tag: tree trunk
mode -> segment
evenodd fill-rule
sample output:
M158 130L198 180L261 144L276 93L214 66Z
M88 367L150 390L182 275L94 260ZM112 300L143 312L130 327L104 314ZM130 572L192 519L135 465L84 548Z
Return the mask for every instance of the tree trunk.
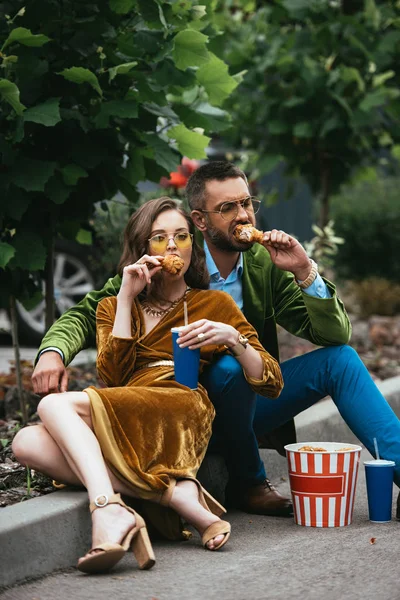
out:
M16 379L21 415L23 424L26 425L28 421L27 407L25 401L24 392L22 384L22 380L19 345L18 338L18 326L17 317L16 300L14 295L10 295L11 334L15 360L16 374Z
M320 165L321 181L320 211L319 221L319 225L322 229L326 226L329 221L329 211L330 189L330 174L329 163L324 156L320 156L319 165Z
M53 228L51 225L47 248L47 257L45 269L45 295L46 309L45 324L46 332L54 322L55 318L54 293L54 237Z

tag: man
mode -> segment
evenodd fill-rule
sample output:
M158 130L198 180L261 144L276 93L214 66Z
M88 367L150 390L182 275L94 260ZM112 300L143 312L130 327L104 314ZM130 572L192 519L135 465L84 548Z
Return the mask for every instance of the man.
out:
M274 356L278 358L277 325L324 348L284 362L281 366L285 385L280 398L273 400L255 396L248 385L237 362L232 356L224 356L205 372L201 381L208 391L217 413L210 448L219 450L226 460L229 474L229 498L232 503L247 512L288 517L292 509L289 500L281 496L270 484L258 451L257 437L268 435L274 446L282 453L284 444L296 441L292 417L328 394L332 397L346 422L370 452L374 452L373 437L377 438L382 457L396 462L396 483L400 483L400 423L376 387L355 351L346 345L350 337L351 327L343 305L336 295L335 286L319 276L316 267L297 240L281 231L273 230L264 234L262 245L237 241L233 235L239 224L254 224L259 202L251 198L245 174L233 164L219 161L202 165L189 179L186 191L194 222L203 236L208 268L211 276L210 288L224 290L230 294L256 329L263 345ZM40 348L41 354L33 375L34 390L38 393L67 389L66 366L77 352L94 340L96 306L101 297L118 293L121 278L115 277L99 292L93 292L62 316L47 333Z

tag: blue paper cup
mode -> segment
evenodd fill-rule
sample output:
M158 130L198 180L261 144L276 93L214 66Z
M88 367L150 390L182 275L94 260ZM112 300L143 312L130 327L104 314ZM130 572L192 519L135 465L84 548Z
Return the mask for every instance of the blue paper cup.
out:
M394 470L395 464L393 461L381 460L364 461L366 480L369 514L369 519L375 523L383 523L391 521L392 517L392 504L393 484Z
M174 363L175 380L179 383L188 387L191 389L198 389L198 380L200 360L200 349L191 350L188 348L180 348L177 343L178 336L182 327L175 327L171 329L172 336Z

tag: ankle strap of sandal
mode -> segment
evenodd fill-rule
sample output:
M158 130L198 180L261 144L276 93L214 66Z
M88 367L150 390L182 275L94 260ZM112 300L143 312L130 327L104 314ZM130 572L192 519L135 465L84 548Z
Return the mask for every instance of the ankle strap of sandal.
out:
M164 506L169 507L173 493L174 489L176 485L176 480L171 478L170 481L169 486L163 493L160 499L160 504Z
M114 494L110 496L103 494L97 496L94 501L89 504L89 508L91 513L98 508L102 508L110 504L118 504L123 505L119 492L118 494Z

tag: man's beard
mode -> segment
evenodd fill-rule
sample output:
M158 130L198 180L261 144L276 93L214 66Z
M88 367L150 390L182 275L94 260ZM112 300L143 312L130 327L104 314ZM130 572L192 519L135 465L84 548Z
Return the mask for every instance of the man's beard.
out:
M219 229L208 224L207 228L207 232L209 240L216 248L222 251L227 252L245 252L253 246L254 242L241 242L236 240L233 236L229 236L221 232Z

